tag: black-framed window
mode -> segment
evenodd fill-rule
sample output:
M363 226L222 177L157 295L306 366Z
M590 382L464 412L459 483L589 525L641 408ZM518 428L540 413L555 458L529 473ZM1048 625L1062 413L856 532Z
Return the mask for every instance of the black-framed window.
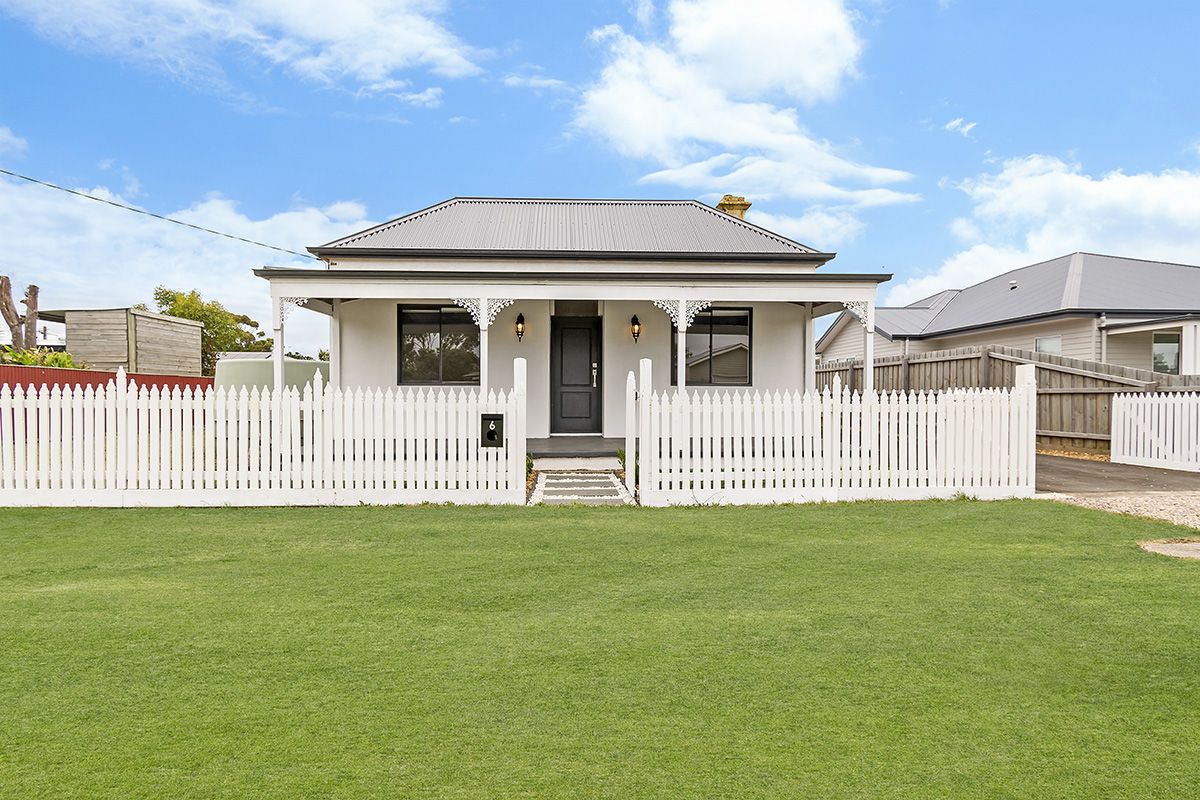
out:
M478 384L480 375L480 330L467 311L456 306L400 306L398 316L399 337L398 384Z
M1161 373L1175 375L1179 374L1181 342L1181 333L1156 331L1152 335L1152 365L1153 371Z
M686 380L688 385L701 386L751 386L752 345L751 308L721 308L709 309L698 313L685 336ZM671 382L676 385L678 346L677 341L678 331L673 329L671 349L672 353Z

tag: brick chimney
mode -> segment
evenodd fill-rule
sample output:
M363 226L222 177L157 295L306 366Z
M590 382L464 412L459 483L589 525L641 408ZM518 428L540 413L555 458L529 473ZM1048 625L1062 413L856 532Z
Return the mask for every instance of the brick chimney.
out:
M716 205L717 209L744 221L746 212L752 204L745 200L744 196L737 196L726 194Z

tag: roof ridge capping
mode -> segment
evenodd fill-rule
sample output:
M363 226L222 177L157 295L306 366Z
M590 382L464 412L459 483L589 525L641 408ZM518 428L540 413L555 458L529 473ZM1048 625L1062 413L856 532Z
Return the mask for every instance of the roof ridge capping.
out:
M438 211L461 199L456 196L443 201L383 222L363 230L352 233L318 246L305 248L314 255L317 251L346 245L370 235L389 229L410 220L418 218Z

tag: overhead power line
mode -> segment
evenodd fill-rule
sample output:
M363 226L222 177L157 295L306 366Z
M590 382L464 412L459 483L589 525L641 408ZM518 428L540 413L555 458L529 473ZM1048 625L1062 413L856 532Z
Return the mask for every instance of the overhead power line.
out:
M204 227L97 196L64 187L5 169L0 167L0 173L48 188L98 202L213 235L280 252L314 260L320 260L310 254L272 245Z

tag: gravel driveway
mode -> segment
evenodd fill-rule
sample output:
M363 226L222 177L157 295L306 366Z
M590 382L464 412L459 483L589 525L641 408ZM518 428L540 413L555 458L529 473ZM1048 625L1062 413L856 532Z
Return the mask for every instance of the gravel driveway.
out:
M1200 474L1038 454L1037 459L1037 490L1044 496L1099 510L1155 518L1200 530Z
M1084 494L1059 494L1056 499L1086 507L1106 511L1160 519L1180 525L1200 529L1200 491L1183 493L1163 492L1139 492Z

